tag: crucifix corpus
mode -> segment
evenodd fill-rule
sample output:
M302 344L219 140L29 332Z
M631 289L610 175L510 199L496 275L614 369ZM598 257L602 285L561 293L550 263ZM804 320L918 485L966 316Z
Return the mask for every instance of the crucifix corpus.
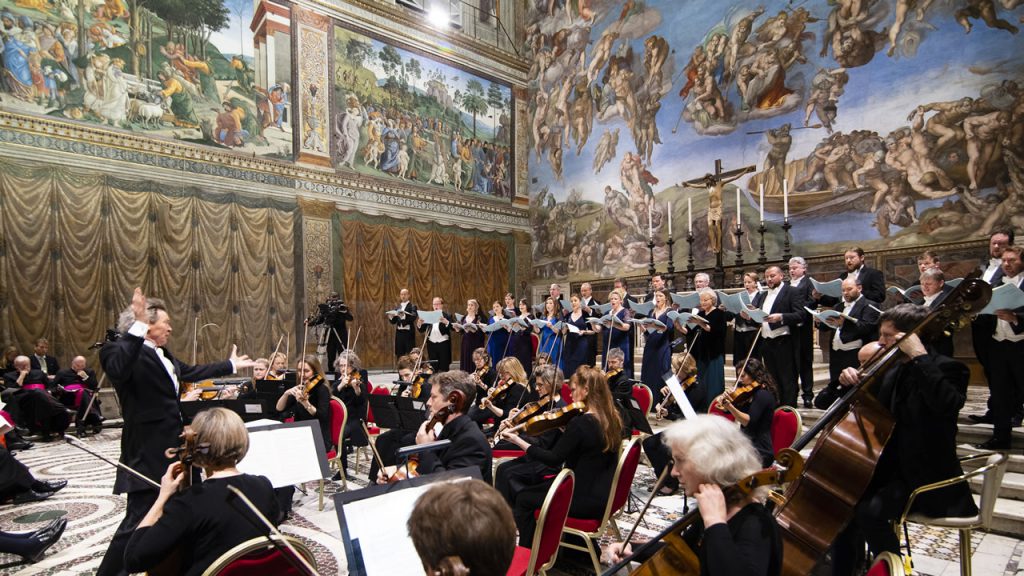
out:
M723 232L722 228L723 216L723 203L722 194L724 185L732 182L744 175L755 170L756 166L752 165L723 172L721 159L715 159L715 174L708 173L701 178L683 182L680 186L692 188L706 187L709 194L709 204L707 216L710 249L716 254L716 270L724 270L722 247ZM737 221L737 226L741 225Z

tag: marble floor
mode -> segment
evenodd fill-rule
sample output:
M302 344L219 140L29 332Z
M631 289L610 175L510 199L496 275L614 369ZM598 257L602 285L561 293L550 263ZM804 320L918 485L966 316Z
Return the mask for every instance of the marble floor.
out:
M98 459L63 442L37 445L16 455L40 479L66 478L68 487L46 501L16 506L0 506L0 529L9 531L32 530L57 516L66 516L70 522L62 539L36 564L22 564L20 558L0 554L0 574L25 575L77 575L92 574L100 562L108 540L123 515L124 499L111 493L114 476L113 468ZM337 515L332 500L328 497L323 511L317 510L317 483L307 483L305 495L297 491L292 517L280 527L284 532L302 539L315 553L321 573L326 575L347 574ZM957 532L916 526L911 529L916 575L943 576L959 574ZM993 534L978 533L974 539L974 573L978 575L1024 575L1024 569L1018 569L1024 549L1024 541ZM638 530L639 535L651 535L678 517L683 503L678 496L655 498L653 507ZM118 428L109 428L100 434L84 440L94 449L113 460L118 456L120 432ZM641 464L633 488L634 494L643 501L650 493L655 480L651 469ZM578 575L593 573L588 564L566 557L552 573ZM354 479L348 481L348 490L355 490L365 484L367 462L364 458ZM623 514L619 525L626 529L634 522L636 514ZM326 489L328 496L342 489L339 484L329 483Z

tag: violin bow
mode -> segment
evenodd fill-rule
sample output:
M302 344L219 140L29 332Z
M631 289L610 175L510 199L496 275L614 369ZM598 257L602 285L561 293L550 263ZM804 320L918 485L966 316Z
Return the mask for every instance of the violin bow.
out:
M379 466L380 470L384 470L385 468L382 458L375 444L375 440L370 436L365 420L360 419L360 423L365 435L367 436L369 446L373 455Z
M268 366L268 374L273 366L273 361L276 357L279 352L281 345L285 338L283 334L279 339L278 343L270 357L270 366ZM287 363L286 368L287 370Z
M87 447L82 443L70 436L65 434L64 438L67 443L88 453L110 465L116 468L122 469L138 478L140 480L159 490L161 485L143 474L120 462L113 461Z

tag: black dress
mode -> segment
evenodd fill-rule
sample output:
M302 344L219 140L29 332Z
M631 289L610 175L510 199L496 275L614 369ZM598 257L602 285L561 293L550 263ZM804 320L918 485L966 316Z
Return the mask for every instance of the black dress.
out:
M570 378L581 365L589 363L591 341L586 335L569 332L566 336L565 346L563 352L563 372L566 379ZM571 310L564 319L565 323L573 325L581 331L590 330L590 326L587 322L587 315L581 312L580 318L573 320Z
M763 388L758 388L754 392L749 405L739 409L750 417L749 423L741 428L742 432L750 439L762 460L762 465L766 467L770 466L774 459L774 454L771 433L771 427L776 406L775 396L769 391Z
M227 486L231 485L242 491L267 518L277 518L278 507L271 484L265 477L244 474L230 477L209 479L172 498L165 504L162 517L151 527L139 528L132 534L125 551L125 568L130 572L142 572L155 566L180 545L182 552L182 574L199 575L222 554L238 544L262 535L262 530L255 527L247 518L252 513L239 504L230 504Z
M293 396L288 396L283 414L292 408L294 421L318 420L324 443L325 450L329 451L335 445L331 436L331 416L330 401L332 396L326 381L322 381L309 390L309 401L314 407L316 411L315 415L309 413L302 404L299 404Z
M463 331L462 333L460 348L460 369L468 373L472 373L475 368L472 356L473 352L479 348L483 348L485 344L485 333L478 328L475 332ZM486 318L478 313L476 317L473 318L467 317L462 318L464 323L485 323Z

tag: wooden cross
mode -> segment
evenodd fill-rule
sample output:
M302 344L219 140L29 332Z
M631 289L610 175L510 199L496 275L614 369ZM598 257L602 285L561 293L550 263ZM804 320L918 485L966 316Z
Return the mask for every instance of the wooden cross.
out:
M723 232L722 228L723 220L723 208L722 193L724 185L734 181L746 174L756 170L756 166L752 165L727 171L722 171L722 159L715 159L715 174L708 173L701 178L683 182L681 186L693 188L706 187L709 193L708 225L710 245L716 256L715 278L717 286L724 286L724 266L722 244ZM741 225L737 221L737 226Z

